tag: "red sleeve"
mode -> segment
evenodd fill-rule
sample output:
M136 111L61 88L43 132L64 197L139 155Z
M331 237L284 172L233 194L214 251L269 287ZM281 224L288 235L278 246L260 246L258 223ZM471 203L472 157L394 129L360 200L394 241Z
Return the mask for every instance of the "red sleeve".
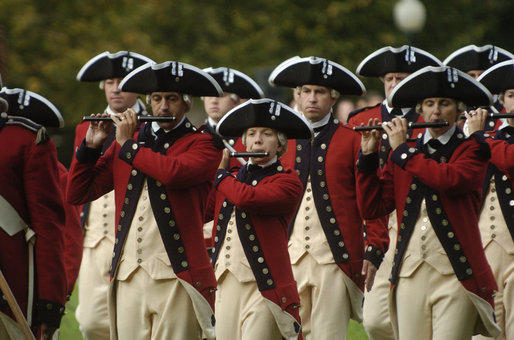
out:
M187 148L187 152L181 152L176 155L171 152L169 152L164 155L153 151L149 148L140 147L131 164L150 177L153 178L167 186L177 189L190 187L196 183L203 183L213 180L212 175L218 167L222 156L221 150L217 149L212 143L210 134L197 134L189 137L189 144ZM199 166L199 160L206 166ZM180 139L175 143L186 142Z
M240 209L250 212L254 212L264 214L278 214L286 210L291 208L292 204L297 205L301 197L303 189L297 174L290 170L284 173L268 177L266 181L261 181L258 186L254 186L239 182L234 176L227 176L217 185L217 190Z
M514 145L510 144L503 140L494 140L487 137L487 141L491 149L491 157L490 162L495 166L502 172L508 174L511 179L514 179Z
M382 172L379 171L378 166L379 158L378 153L366 156L359 154L358 169L356 174L357 180L357 201L359 209L365 219L373 219L380 218L389 214L395 209L394 202L394 189L392 177L392 169L393 165L386 163Z
M84 144L80 146L78 152L74 157L71 164L66 189L66 201L72 204L78 205L93 201L98 198L114 189L113 178L113 159L116 149L114 142L107 150L104 155L99 158L100 154L100 150L86 148ZM81 158L81 161L78 161L77 157Z
M476 190L476 181L483 176L484 164L484 160L479 156L480 150L479 144L473 139L469 139L461 144L452 157L455 161L444 163L439 163L433 159L427 158L422 152L416 152L411 156L407 150L413 150L405 143L392 152L389 162L394 161L398 164L407 158L407 160L404 164L403 169L426 185L440 192L446 192L450 191L456 194L463 194L472 192Z

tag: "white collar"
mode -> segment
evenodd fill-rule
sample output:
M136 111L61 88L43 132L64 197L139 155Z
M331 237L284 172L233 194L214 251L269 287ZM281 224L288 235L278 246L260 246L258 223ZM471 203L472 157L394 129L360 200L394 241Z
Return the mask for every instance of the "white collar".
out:
M450 139L454 133L456 129L456 125L454 124L450 129L443 134L437 138L443 145L447 143ZM423 144L427 144L429 140L433 139L433 137L430 133L428 127L425 131Z
M391 107L389 107L386 99L384 99L384 101L382 103L386 108L388 112L388 113L392 115L391 112L394 109ZM402 113L402 117L406 115L411 109L412 108L401 108Z
M318 121L314 122L309 122L311 123L311 127L314 128L320 127L326 125L330 119L331 115L330 113L325 116L325 117Z
M211 127L215 128L216 127L218 123L214 121L211 117L208 117L207 120L207 125L208 123Z
M157 122L153 121L151 127L152 125L152 130L154 133L158 131L160 128L159 124ZM183 123L185 119L185 115L184 115L181 120L175 127L170 130L164 130L166 133L177 128Z
M501 126L499 126L498 130L500 130L506 127L511 126L507 121L507 119L503 118L501 118L502 123Z
M277 161L278 157L276 156L274 156L270 161L262 165L260 164L257 165L263 168L265 168L273 164ZM251 159L249 159L249 164L255 164L253 163L252 163Z

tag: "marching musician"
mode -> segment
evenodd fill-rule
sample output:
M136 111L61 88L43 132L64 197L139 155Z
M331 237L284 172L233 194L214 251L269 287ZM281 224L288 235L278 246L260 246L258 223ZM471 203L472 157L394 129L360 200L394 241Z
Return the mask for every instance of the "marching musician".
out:
M467 45L451 53L443 62L444 65L456 68L466 73L475 79L476 79L487 69L501 62L514 59L514 54L513 54L506 50L497 46L491 45L475 46L477 45ZM488 118L486 122L486 130L498 130L500 121ZM504 112L504 108L498 100L497 100L488 108L489 112ZM458 122L459 127L463 130L465 134L469 135L464 113L460 118ZM469 108L469 110L473 110L475 108Z
M498 285L498 291L494 297L496 318L501 329L501 335L496 339L503 339L510 340L514 339L514 195L513 191L514 185L514 145L514 118L508 118L498 119L501 123L496 131L483 132L488 118L488 112L483 109L478 109L466 115L470 133L483 133L491 148L491 160L483 184L482 204L479 223L484 250ZM507 113L514 113L514 59L492 66L479 76L478 81L488 88L491 93L499 94L499 100ZM478 335L472 339L490 339Z
M64 232L65 214L62 195L59 183L56 148L43 127L24 117L8 116L6 112L8 108L7 101L0 97L0 143L4 146L0 155L0 239L0 268L26 321L38 338L50 339L59 327L67 295L66 276L64 265ZM3 295L0 301L0 339L16 339L25 338L21 330L14 320L14 314L6 303L6 299ZM3 290L7 288L2 286L2 294L7 295Z
M222 94L222 90L212 77L194 66L174 61L159 64L148 63L139 67L126 76L119 86L120 91L147 94L154 116L173 120L144 123L139 129L138 116L132 108L111 117L112 122L92 122L71 166L67 194L68 200L76 205L99 198L114 189L116 206L116 235L110 270L111 280L108 296L111 339L196 339L202 336L213 340L215 320L213 312L216 281L203 241L202 226L207 199L217 166L221 159L221 150L216 148L211 135L199 133L185 115L192 108L191 96L213 96ZM116 140L102 155L102 149L112 127L112 123L116 124Z
M82 261L78 281L78 303L75 315L79 325L84 340L108 340L110 335L107 301L107 289L110 281L109 272L112 251L114 244L116 224L115 217L115 203L114 192L108 192L92 202L84 202L81 214L81 218L84 230L84 237ZM139 115L147 115L146 107L138 98L138 94L121 91L119 85L122 79L133 70L152 60L144 56L133 52L123 51L112 53L106 51L90 59L80 70L77 75L77 80L83 82L99 82L99 87L104 91L107 104L104 113L111 115L119 114L130 108ZM89 122L82 122L77 125L75 132L74 154L84 139L89 128ZM115 139L115 129L112 129L110 136L103 145L102 153L106 151Z
M295 169L299 175L303 186L302 198L289 227L289 253L301 300L300 316L305 339L345 339L349 320L362 321L362 303L364 286L371 290L375 271L379 266L388 243L386 226L383 221L368 221L368 245L364 243L362 219L357 206L355 187L355 165L361 137L349 127L341 124L332 114L332 108L340 93L351 95L362 95L365 91L364 86L356 76L342 66L332 61L316 57L294 57L281 64L274 69L269 78L270 84L294 88L298 93L301 110L313 129L315 136L313 140L305 139L289 140L288 150L282 159L285 168Z
M415 107L426 122L448 121L448 126L428 129L413 143L407 141L407 121L403 117L381 124L389 139L392 151L382 175L378 176L379 161L378 150L380 131L363 132L357 175L357 198L365 218L376 218L397 210L398 232L391 276L392 287L389 310L396 339L469 339L476 333L495 336L500 332L494 320L493 299L497 286L481 246L478 224L481 184L475 179L484 177L490 154L488 144L476 133L468 139L454 124L467 105L488 105L492 97L485 87L466 74L453 68L428 66L410 75L391 92L387 102L393 107Z
M215 203L214 244L212 260L218 284L216 299L217 339L296 339L300 336L299 297L291 266L287 247L288 239L287 233L288 225L295 212L302 193L302 185L296 173L291 169L285 170L278 158L287 150L287 138L311 139L312 131L307 121L295 111L283 104L269 99L247 101L232 110L218 122L217 131L223 136L232 137L241 136L248 152L268 152L267 156L250 157L249 162L238 171L232 173L227 170L229 161L227 149L219 166L215 181L216 195Z
M370 118L376 119L380 122L387 122L396 117L403 117L409 122L423 122L423 118L417 113L415 107L397 108L387 106L387 98L395 87L410 74L426 66L441 66L441 62L436 57L425 51L415 47L405 45L398 48L387 46L372 53L359 64L356 71L358 75L369 77L377 77L383 82L385 98L383 102L372 107L368 107L352 112L349 118L349 123L358 126L362 124L367 124ZM384 260L376 274L373 290L365 292L365 296L363 308L363 324L370 340L394 340L394 333L390 321L388 307L388 295L390 288L389 276L392 266L394 247L389 247L385 255ZM387 134L383 133L380 140L379 152L381 169L386 164L391 150ZM394 211L388 218L389 239L391 244L395 243L397 231ZM407 136L416 138L418 134L423 133L424 129L408 129Z
M218 83L223 91L223 97L210 96L202 97L204 104L204 108L207 115L207 121L198 129L216 135L216 127L225 114L232 109L245 101L249 99L259 99L264 97L264 93L260 87L255 81L245 74L237 70L225 67L211 68L202 69L212 76ZM245 146L242 144L240 136L233 136L231 137L222 137L223 143L228 150L238 152L245 151ZM211 215L205 218L210 221L204 224L204 236L207 247L210 251L213 224ZM229 161L228 169L240 168L246 163L246 159L241 157L231 157Z

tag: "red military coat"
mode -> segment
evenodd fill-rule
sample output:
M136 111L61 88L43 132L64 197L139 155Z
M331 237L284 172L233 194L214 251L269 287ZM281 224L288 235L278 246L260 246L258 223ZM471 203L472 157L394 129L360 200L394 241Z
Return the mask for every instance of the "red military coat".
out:
M363 290L364 286L364 278L361 273L363 258L368 259L378 268L385 252L388 247L389 238L385 219L380 219L373 221L366 221L366 248L363 233L363 221L357 205L356 196L356 164L358 152L360 145L360 134L353 131L351 127L341 125L334 117L315 138L312 144L307 140L290 140L288 144L288 150L281 160L285 168L295 169L299 174L304 190L307 179L310 174L315 204L320 220L335 261L344 272L350 278ZM292 234L293 220L289 233ZM340 232L334 232L333 228L337 228ZM340 247L341 242L345 243L344 247Z
M65 215L66 213L65 224L65 241L64 260L67 282L67 291L68 295L72 294L79 272L82 258L83 238L83 233L80 216L80 206L74 206L64 201ZM68 171L62 163L58 162L60 182L63 198L65 197Z
M67 189L67 200L74 204L81 204L93 200L115 189L116 213L118 223L117 239L110 276L114 276L123 247L124 239L128 233L138 198L144 179L148 178L150 198L155 217L167 252L176 275L190 284L203 295L207 302L214 308L214 289L216 283L211 264L204 246L202 229L204 212L213 177L221 158L221 151L215 148L210 135L196 132L187 118L176 130L160 139L152 146L153 139L149 139L150 124L146 124L134 135L138 140L129 140L122 147L115 141L100 158L100 150L93 150L82 146L77 153L77 159L72 160Z
M512 183L514 184L514 144L510 144L504 140L500 140L489 138L485 138L491 149L491 157L490 162L496 166L501 172L506 173L509 177ZM491 137L487 133L483 135L486 137Z
M493 305L493 295L497 288L496 283L483 251L478 226L478 215L481 202L481 179L485 174L489 153L487 146L484 141L480 143L473 136L465 140L463 135L458 129L448 143L451 150L451 157L443 156L438 160L427 157L423 152L422 139L418 139L417 145L404 143L393 151L381 177L377 176L378 154L360 156L357 191L359 204L365 217L370 218L386 215L396 209L399 226L393 271L391 280L394 285L397 281L403 254L407 247L411 230L415 221L421 200L426 196L427 211L435 231L449 258L457 278L465 288Z
M0 195L10 204L29 227L35 232L34 267L34 304L30 308L28 299L29 261L28 244L25 239L25 233L21 231L11 236L0 228L0 267L25 317L29 308L33 325L43 322L58 327L64 308L67 292L63 259L65 215L63 205L63 198L59 185L56 151L54 143L50 140L36 144L37 133L41 126L25 118L17 118L8 119L0 118L0 142L3 146L0 155ZM1 303L1 311L13 317L8 306Z
M213 234L215 238L212 261L214 267L225 236L228 220L222 216L230 216L234 207L236 208L236 218L238 231L242 245L260 291L263 296L273 302L296 319L297 325L290 325L298 334L300 321L298 309L300 301L290 262L288 250L288 225L296 210L302 194L302 186L297 174L290 170L285 171L279 161L267 167L248 174L246 165L239 171L236 177L225 170L218 170L215 181L216 192ZM247 236L255 234L254 238Z

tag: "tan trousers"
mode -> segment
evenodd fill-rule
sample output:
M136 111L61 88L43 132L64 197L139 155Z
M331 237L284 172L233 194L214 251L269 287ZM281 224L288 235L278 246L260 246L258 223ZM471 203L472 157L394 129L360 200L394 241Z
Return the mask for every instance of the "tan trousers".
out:
M302 329L304 340L321 340L346 339L347 328L351 313L351 303L349 294L343 277L345 274L335 263L319 265L310 254L306 253L297 263L292 265L293 271L297 282L301 304L300 315L302 322Z
M23 333L16 321L12 319L4 313L0 312L0 339L5 340L16 340L25 338Z
M494 299L496 319L501 329L501 333L497 340L514 340L514 254L509 254L496 242L492 242L485 248L485 253L497 282L498 286L498 291ZM473 340L495 339L479 335L473 337Z
M414 339L419 340L462 340L471 339L478 316L477 310L467 295L465 289L459 282L454 274L442 275L426 263L422 263L410 277L400 277L396 288L393 292L390 306L392 321L397 326L399 339L404 340Z
M196 340L201 338L201 329L197 321L191 300L183 285L176 279L168 279L154 280L140 267L124 281L116 281L115 293L116 327L118 339L123 340L144 340L148 339L177 340Z
M384 260L381 264L379 269L376 274L373 286L371 291L366 291L363 307L363 325L368 336L369 340L394 340L395 338L389 314L389 296L391 288L391 284L389 280L391 273L391 263L388 258L384 258Z
M78 278L78 304L76 312L76 318L83 336L84 340L108 340L110 336L107 296L110 279L109 270L112 258L113 244L109 239L105 238L94 248L84 248L82 260Z
M235 340L239 339L248 340L271 340L275 339L280 340L282 337L275 320L266 302L259 291L255 281L241 283L236 278L229 270L222 276L218 282L218 289L216 293L215 313L217 322L216 325L216 340Z

